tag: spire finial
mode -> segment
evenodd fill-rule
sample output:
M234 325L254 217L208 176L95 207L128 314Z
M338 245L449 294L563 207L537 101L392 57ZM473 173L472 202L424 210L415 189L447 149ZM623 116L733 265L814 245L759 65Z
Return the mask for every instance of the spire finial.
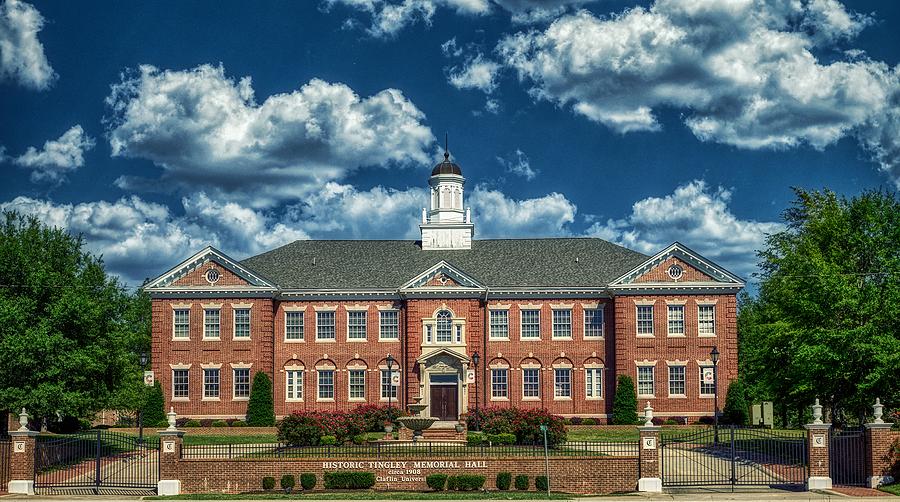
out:
M445 161L450 159L449 158L448 137L448 133L446 132L445 132L445 150L444 155Z

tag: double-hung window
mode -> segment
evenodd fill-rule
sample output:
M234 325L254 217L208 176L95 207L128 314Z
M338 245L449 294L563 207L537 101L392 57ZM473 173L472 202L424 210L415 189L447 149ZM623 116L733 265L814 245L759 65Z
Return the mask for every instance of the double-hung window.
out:
M233 397L236 399L245 399L250 397L250 368L235 368L233 371Z
M509 339L509 312L505 309L493 309L489 311L490 329L489 327L490 338L495 339Z
M393 310L379 311L379 338L386 340L394 340L399 339L399 311Z
M600 307L595 309L584 309L584 335L585 339L604 338L604 312Z
M540 398L539 368L523 368L523 398Z
M520 339L540 339L540 310L534 309L527 309L520 311L521 321Z
M366 340L367 324L367 311L348 311L348 340Z
M554 309L552 312L553 323L552 324L552 338L572 338L572 310L568 309Z
M318 311L316 314L316 340L335 340L335 311Z
M173 313L174 318L173 323L173 339L188 339L190 336L190 309L175 309Z
M491 369L491 399L508 399L508 369L504 368Z
M173 369L173 387L172 394L174 399L185 399L189 398L189 369Z
M350 400L365 400L365 377L366 370L362 369L353 369L348 371L348 382L349 387L348 394Z
M289 341L302 341L304 338L304 311L287 311L285 314L285 339Z
M655 368L652 366L637 366L637 392L638 396L654 396L654 372Z
M251 309L245 308L234 309L234 339L249 339L251 335L250 310Z
M668 391L670 396L681 396L685 395L685 366L677 365L668 367Z
M216 368L203 369L204 381L204 390L203 397L206 399L215 399L219 398L220 370Z
M668 325L668 336L681 336L685 335L684 314L684 305L667 305L668 319L667 317Z
M391 372L386 369L382 369L380 372L380 381L381 393L380 398L383 400L396 400L398 396L398 386L393 385L391 379ZM391 370L395 372L397 370Z
M303 399L303 370L295 369L285 370L286 380L286 401L299 401Z
M335 398L334 387L334 379L335 371L332 369L318 370L318 400L332 400Z
M716 336L715 325L715 305L698 305L698 336Z
M700 396L711 396L715 394L715 368L712 366L700 366L699 370L700 384Z
M638 305L636 308L637 335L653 335L653 305Z
M554 398L571 398L571 368L554 368Z
M593 367L595 368L585 368L585 375L586 379L585 381L586 397L589 399L602 399L602 374L603 368Z
M220 339L220 309L204 309L204 328L203 339Z

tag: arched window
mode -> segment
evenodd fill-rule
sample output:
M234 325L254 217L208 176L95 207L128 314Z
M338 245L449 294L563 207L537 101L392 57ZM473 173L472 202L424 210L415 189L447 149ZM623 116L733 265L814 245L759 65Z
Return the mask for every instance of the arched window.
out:
M447 343L452 342L452 316L450 312L446 310L440 310L436 316L437 321L436 332L436 341L439 343Z

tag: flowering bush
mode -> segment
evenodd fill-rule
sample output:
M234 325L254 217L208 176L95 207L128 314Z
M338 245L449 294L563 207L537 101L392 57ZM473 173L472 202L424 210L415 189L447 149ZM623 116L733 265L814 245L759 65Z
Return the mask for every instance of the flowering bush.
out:
M351 413L335 412L295 412L278 423L278 437L279 441L295 446L308 446L320 444L322 436L333 436L336 443L342 443L364 432L364 422L359 416Z
M479 410L477 419L482 431L489 434L514 434L518 443L543 443L543 435L539 426L544 425L548 426L547 437L549 446L554 447L560 444L566 440L566 431L564 418L554 415L545 409L530 409L489 407L489 408ZM470 413L468 425L469 429L473 430L476 418L475 413Z
M357 407L350 411L350 414L358 416L364 422L365 431L370 432L383 432L385 424L394 422L397 417L409 415L405 411L401 410L396 404L392 406L376 404L365 404Z

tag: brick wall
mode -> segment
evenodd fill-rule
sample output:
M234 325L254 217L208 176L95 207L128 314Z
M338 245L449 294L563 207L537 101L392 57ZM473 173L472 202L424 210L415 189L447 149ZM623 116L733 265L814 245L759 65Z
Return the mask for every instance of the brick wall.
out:
M276 479L276 486L282 475L293 474L299 483L300 473L310 472L317 475L316 491L324 489L322 476L325 471L354 470L375 473L377 480L375 490L420 491L428 490L424 477L432 473L457 474L480 474L486 477L485 488L496 489L495 480L498 472L509 472L514 476L526 473L530 479L530 489L534 491L534 477L545 474L544 458L518 457L506 458L412 457L414 458L357 459L349 458L309 460L180 460L177 464L178 477L181 481L182 493L236 493L260 490L262 477L271 476ZM634 491L637 484L638 458L610 457L579 457L551 458L550 463L550 482L552 490L581 494L597 494ZM458 462L459 468L414 468L414 462L442 462ZM323 468L324 462L363 462L361 469ZM396 469L389 469L384 464L376 468L369 468L369 462L395 462ZM465 462L479 462L468 467Z

